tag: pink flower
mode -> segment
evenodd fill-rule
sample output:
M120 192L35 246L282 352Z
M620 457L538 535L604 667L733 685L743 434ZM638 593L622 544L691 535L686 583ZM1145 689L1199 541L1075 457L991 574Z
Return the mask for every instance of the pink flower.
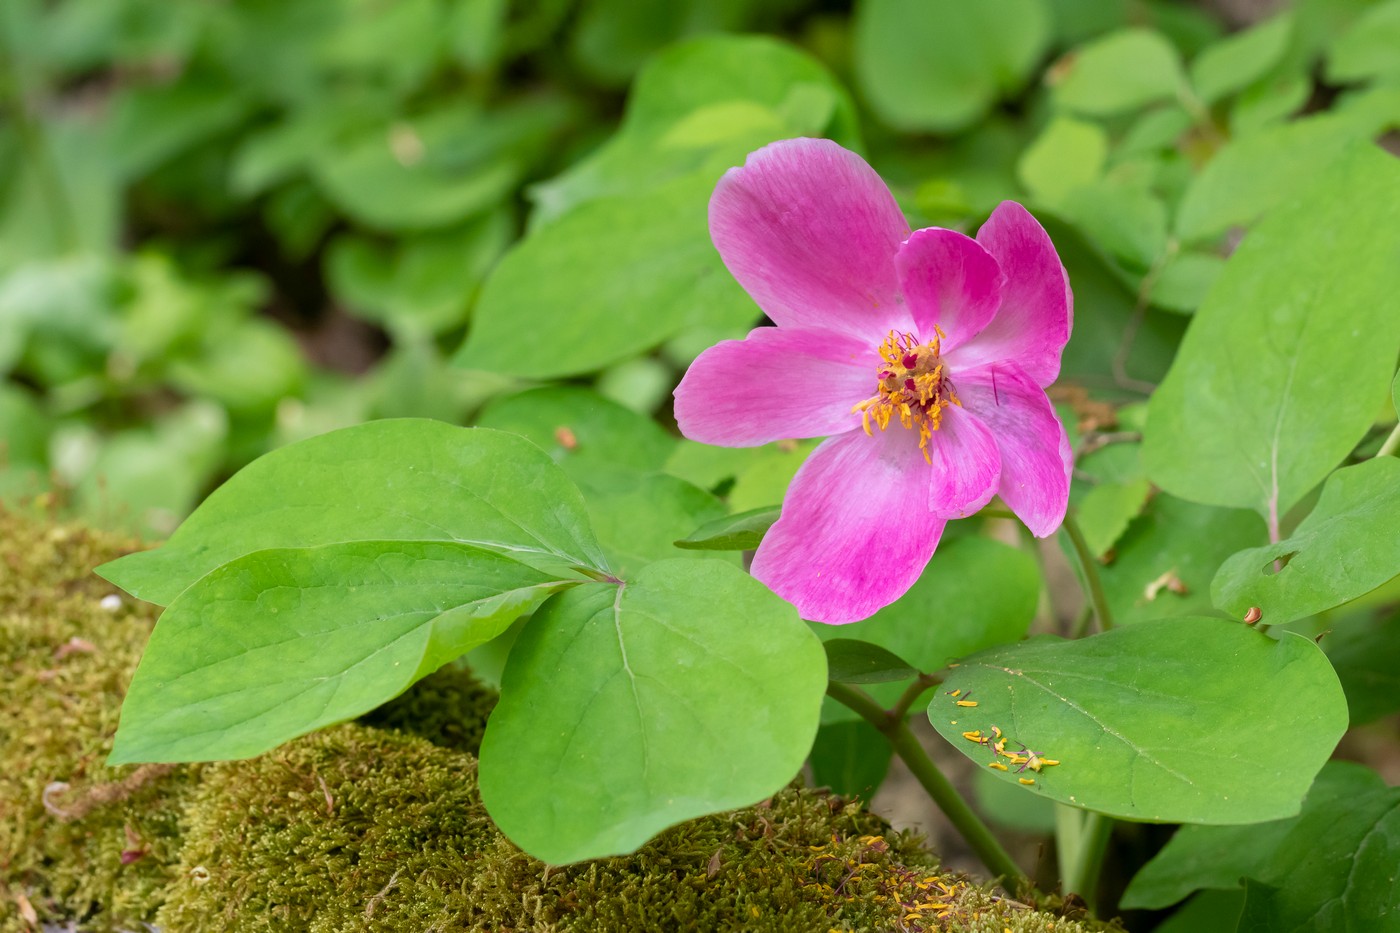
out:
M814 621L856 622L897 599L914 583L933 554L947 519L972 515L998 494L1038 537L1054 533L1066 513L1071 467L1070 443L1043 389L1056 379L1071 328L1072 298L1064 270L1046 232L1020 204L1003 201L973 239L950 229L928 228L912 232L887 187L863 159L826 139L795 139L769 144L720 179L709 206L711 236L728 269L776 325L709 348L694 362L675 392L677 420L687 438L722 446L752 446L784 438L831 436L810 455L788 489L781 517L767 534L754 559L752 573Z

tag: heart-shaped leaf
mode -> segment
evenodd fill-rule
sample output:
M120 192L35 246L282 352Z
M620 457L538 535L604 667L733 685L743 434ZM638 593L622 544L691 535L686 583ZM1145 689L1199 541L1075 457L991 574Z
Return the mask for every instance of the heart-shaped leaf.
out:
M501 701L491 716L481 750L480 780L483 799L500 828L525 851L554 864L632 851L664 828L699 815L753 803L776 791L798 771L812 746L827 678L822 649L791 607L739 569L715 560L672 560L649 564L625 585L587 584L556 596L536 612L513 647L502 678Z
M1286 632L1278 641L1237 622L1185 617L1144 622L1072 642L1046 636L973 656L954 669L929 707L930 721L941 734L983 768L995 762L1008 768L996 775L1064 803L1126 819L1231 824L1276 819L1296 813L1305 793L1347 726L1347 709L1340 685L1324 655L1312 641ZM993 748L998 729L1005 738L1004 755Z
M562 586L571 585L490 550L451 542L361 541L313 548L261 550L222 565L179 595L159 620L125 699L110 763L220 760L250 757L317 728L358 716L393 698L419 679L500 633Z
M428 420L408 419L372 422L315 437L269 453L242 470L208 498L160 549L128 555L98 568L100 575L144 600L166 606L191 583L218 566L244 554L268 548L299 548L349 541L456 541L493 549L557 573L571 566L607 568L580 493L546 454L520 436L484 429L466 429Z
M1284 624L1340 605L1373 590L1400 572L1400 459L1382 456L1335 472L1324 486L1317 505L1288 538L1278 543L1237 553L1222 565L1212 585L1212 596L1217 606L1232 614L1243 615L1252 605L1261 608L1265 623Z

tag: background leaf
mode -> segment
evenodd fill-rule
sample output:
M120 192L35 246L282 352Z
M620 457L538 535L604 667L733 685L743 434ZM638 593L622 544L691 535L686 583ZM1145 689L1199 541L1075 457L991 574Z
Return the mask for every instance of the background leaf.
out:
M1375 408L1364 403L1340 405L1335 400L1380 400L1392 377L1400 332L1400 317L1389 312L1386 298L1400 289L1400 231L1385 222L1387 204L1400 197L1400 164L1367 145L1351 150L1303 194L1272 212L1241 244L1194 319L1168 377L1151 398L1142 454L1150 479L1177 496L1209 504L1255 508L1276 528L1282 516L1345 457L1371 426Z
M622 588L601 584L583 586L554 598L537 612L513 647L502 681L502 697L489 722L481 753L481 796L500 828L527 852L555 864L631 851L665 827L698 815L752 803L777 790L797 772L811 747L826 681L825 661L817 641L805 629L793 608L737 569L715 561L663 561L644 568ZM751 712L736 722L734 708Z
M887 776L893 752L887 740L863 719L848 722L826 723L820 726L811 751L810 762L814 785L830 787L835 793L844 796L857 796L869 801Z
M1175 47L1161 33L1139 28L1122 30L1102 37L1072 52L1053 67L1046 77L1052 87L1056 104L1067 111L1093 116L1111 116L1163 100L1175 98L1186 84L1180 57Z
M1068 642L1047 636L967 657L945 680L943 688L963 691L959 699L978 703L975 708L960 707L941 689L928 707L931 724L955 747L984 768L996 755L963 737L963 732L999 726L1008 738L1007 752L1024 743L1040 755L1062 762L1033 775L1031 791L1071 805L1126 819L1233 824L1296 814L1304 794L1347 726L1345 699L1329 664L1312 640L1286 633L1278 642L1237 622L1189 617L1147 622ZM1245 734L1253 747L1287 750L1287 755L1240 755L1238 742ZM1009 770L995 775L1011 784L1028 775Z
M1008 0L995 8L949 0L864 0L856 6L854 22L856 75L874 110L886 123L903 131L947 131L962 129L984 113L1002 95L1024 84L1049 41L1050 19L1046 4L1037 0Z
M825 641L823 645L827 656L828 679L842 683L869 684L912 679L919 672L893 653L877 645L855 639L838 638Z

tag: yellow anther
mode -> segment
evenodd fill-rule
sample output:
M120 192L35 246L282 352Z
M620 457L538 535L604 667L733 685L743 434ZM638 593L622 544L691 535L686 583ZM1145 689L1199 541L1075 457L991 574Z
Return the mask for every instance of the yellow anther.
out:
M1023 778L1018 779L1019 783L1023 785L1029 786L1035 784L1035 780L1031 778Z
M989 767L1003 772L1008 771L1008 767L1000 762L993 761L988 764Z
M955 705L962 707L978 707L978 701L968 700L957 700Z

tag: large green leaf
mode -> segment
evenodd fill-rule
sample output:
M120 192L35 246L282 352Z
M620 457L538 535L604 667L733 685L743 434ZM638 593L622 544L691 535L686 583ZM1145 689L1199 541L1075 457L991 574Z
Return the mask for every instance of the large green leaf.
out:
M995 6L951 0L861 0L854 14L856 74L875 112L890 125L905 131L956 130L971 124L1004 94L1024 84L1050 41L1050 12L1042 0L1005 0Z
M311 548L265 550L247 554L216 569L180 595L160 618L126 696L111 763L237 759L256 755L297 736L367 712L451 660L494 637L565 583L493 551L454 542L362 541Z
M929 706L930 722L953 745L984 768L998 756L963 736L964 731L1003 729L1008 753L1024 744L1041 756L1061 762L1037 772L996 771L1002 781L1034 780L1029 790L1067 804L1131 820L1239 824L1279 818L1298 812L1303 796L1347 726L1346 703L1334 672L1312 640L1286 632L1279 641L1234 621L1186 617L1141 623L1071 642L1047 636L965 658L942 684L949 691L962 691L957 701L942 689Z
M1242 826L1183 826L1164 847L1133 879L1123 897L1122 907L1156 909L1172 905L1195 891L1205 889L1219 890L1238 889L1244 877L1263 878L1278 848L1307 815L1328 812L1354 795L1362 795L1376 786L1375 773L1353 763L1331 762L1324 766L1307 794L1299 816Z
M1339 605L1366 593L1400 573L1400 460L1384 456L1336 471L1326 482L1316 506L1289 537L1278 543L1237 553L1224 563L1211 586L1215 604L1233 615L1242 615L1251 605L1261 608L1265 622L1280 625Z
M1163 907L1198 889L1247 889L1239 930L1263 933L1307 933L1320 930L1400 930L1394 883L1395 866L1400 858L1400 789L1390 787L1374 772L1356 763L1331 761L1318 776L1297 817L1248 827L1184 827L1135 879L1124 896L1124 906Z
M489 722L481 751L481 796L499 827L524 850L552 864L632 851L662 829L698 815L752 803L776 791L798 771L812 744L827 679L823 652L791 607L738 569L715 561L662 561L645 567L626 585L588 584L558 595L536 613L512 649L502 680L502 697Z
M454 541L492 548L533 564L605 568L604 558L590 528L582 496L547 455L521 437L487 429L465 429L427 420L406 419L374 422L322 435L272 452L249 465L212 494L160 549L132 554L98 568L103 576L142 599L167 606L185 587L219 565L256 550L369 540Z
M1193 320L1170 374L1151 399L1142 455L1150 478L1168 491L1193 501L1257 509L1275 529L1282 516L1349 453L1365 434L1391 380L1400 339L1400 316L1393 313L1389 297L1400 291L1400 228L1392 223L1390 206L1400 200L1400 163L1369 144L1351 150L1304 192L1275 209L1241 244Z
M1400 904L1396 897L1396 866L1400 864L1400 788L1388 787L1378 775L1361 767L1339 763L1358 772L1353 791L1330 805L1305 811L1295 827L1278 846L1257 884L1249 881L1239 930L1251 933L1310 933L1321 930L1363 930L1390 933L1400 932Z

